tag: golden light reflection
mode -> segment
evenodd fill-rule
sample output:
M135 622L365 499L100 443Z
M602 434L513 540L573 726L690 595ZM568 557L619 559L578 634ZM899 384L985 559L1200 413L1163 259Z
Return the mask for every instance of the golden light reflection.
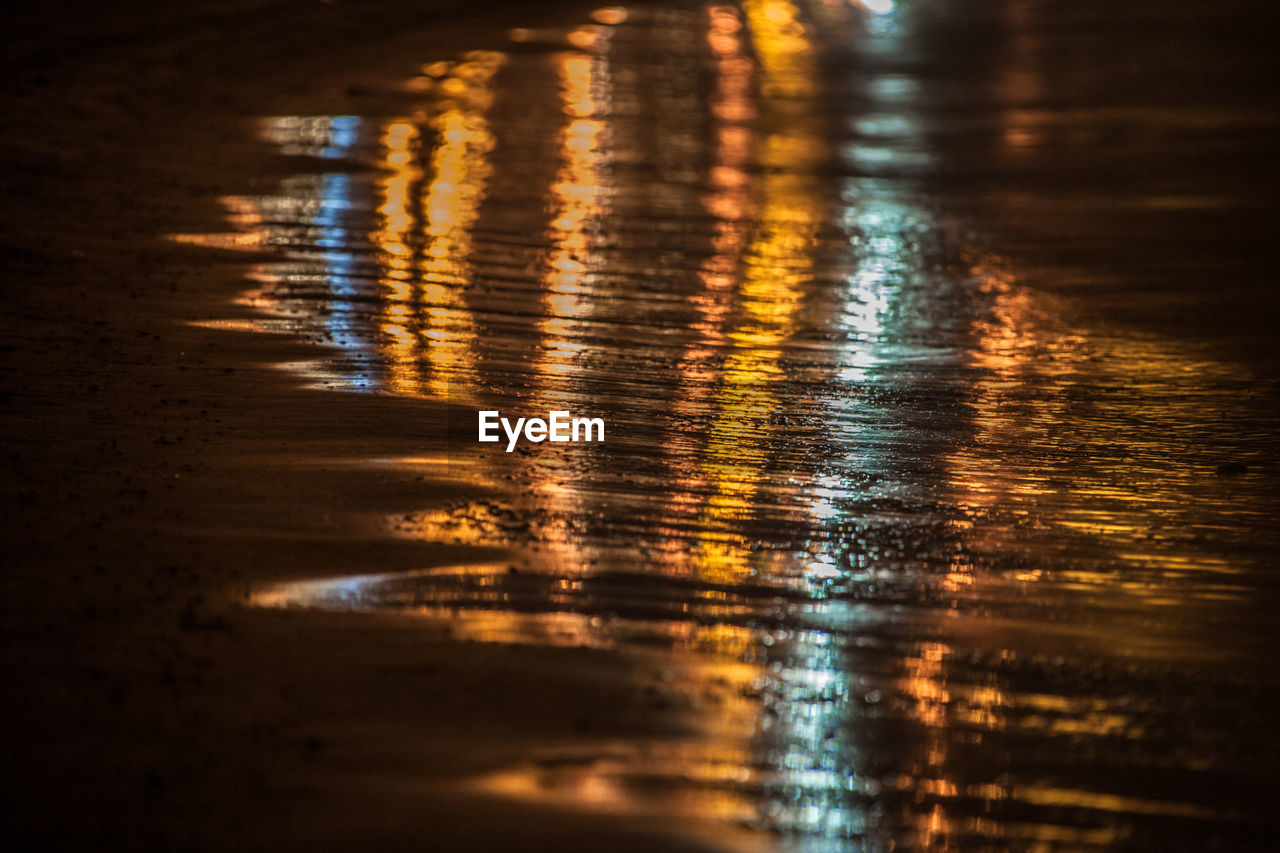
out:
M559 104L564 121L557 137L560 165L548 190L547 250L539 265L541 311L535 329L537 353L529 367L532 387L521 411L579 410L580 399L570 384L583 376L579 357L588 349L582 338L581 321L590 314L594 247L608 197L614 191L607 176L609 71L608 66L610 27L590 25L572 30L568 41L586 52L560 52L551 58L559 85ZM572 570L588 575L597 555L582 551L579 534L558 519L577 517L584 511L584 498L573 484L582 474L569 459L556 457L529 468L531 494L536 496L543 522L536 525L537 554L535 562L549 572ZM618 16L605 9L600 15L607 20Z
M1001 121L1001 141L1007 155L1017 157L1030 149L1044 144L1053 133L1051 112L1034 108L1044 97L1044 85L1041 55L1044 49L1043 41L1037 37L1033 21L1034 10L1029 0L1009 0L1004 6L1008 34L1007 48L1008 54L997 82L997 92L1004 106Z
M913 704L909 712L924 728L924 740L920 745L915 764L905 766L902 771L914 779L913 787L919 793L943 799L955 797L957 785L947 778L948 745L950 740L950 708L952 701L946 671L946 659L952 651L946 644L931 642L920 644L914 654L903 660L904 675L899 684L899 690ZM934 808L919 815L917 829L922 850L941 851L951 848L947 840L956 830L942 803L936 803ZM999 698L974 693L970 698L975 700Z
M969 358L979 370L971 386L974 436L968 445L948 455L949 476L969 517L1001 517L1106 543L1109 551L1144 569L1136 578L1078 567L1066 572L1024 574L1022 580L1079 588L1115 599L1144 599L1149 603L1166 594L1159 572L1231 574L1241 571L1219 555L1190 553L1160 533L1173 527L1200 475L1194 467L1166 465L1169 450L1187 440L1159 428L1161 424L1198 425L1205 434L1214 432L1213 415L1204 405L1232 375L1228 365L1194 361L1155 342L1133 337L1089 340L1058 320L1049 299L1013 285L998 267L979 264L982 285L991 300L990 314L973 325L978 341ZM1005 447L1039 448L1041 464L1012 468L994 461L992 454ZM1127 413L1129 389L1141 388L1146 402L1142 424L1134 424ZM1064 446L1089 450L1086 461L1066 468L1052 462ZM1113 394L1092 394L1085 406L1078 389L1115 388ZM1203 591L1218 595L1222 587L1209 585Z
M1169 455L1215 433L1213 401L1230 382L1232 366L1200 361L1167 344L1131 333L1110 336L1095 328L1088 337L1064 318L1070 314L1050 297L1019 286L996 258L978 257L973 266L988 309L970 326L976 343L968 352L972 437L942 459L963 518L955 523L968 556L956 559L941 588L961 601L971 594L994 598L1070 595L1089 604L1090 624L1059 627L1058 636L1110 656L1150 662L1175 653L1180 660L1214 660L1220 652L1199 635L1151 633L1153 607L1203 615L1208 607L1234 598L1230 578L1246 568L1202 549L1176 533L1189 496L1202 492L1195 467L1168 464ZM1063 738L1116 739L1140 743L1152 737L1130 696L1036 694L1006 690L994 680L984 685L953 682L944 663L951 651L934 647L911 662L901 689L916 701L916 713L931 726L956 725L993 733L1018 731ZM1049 786L1000 784L976 793L988 801L1012 800L1048 808L1114 813L1117 823L1092 831L1044 822L1003 830L1046 842L1110 844L1130 831L1122 815L1172 815L1203 819L1223 816L1220 811L1175 800L1142 800L1095 790L1066 790ZM1017 552L1020 529L1041 531L1072 557L1067 565L1037 552L1025 566L975 576L972 561L986 554ZM923 842L942 844L974 823L949 819L943 809L936 824L921 825ZM945 745L939 741L922 762L921 771L936 781L944 780ZM1208 496L1200 496L1201 518L1213 513ZM1142 396L1141 421L1135 422L1134 392ZM1155 624L1180 624L1178 617L1161 617ZM987 632L995 633L996 620L987 619ZM1147 614L1143 624L1133 620L1136 612Z
M594 10L591 14L591 18L598 23L612 26L616 26L626 22L628 15L627 10L623 7L606 7Z
M761 70L760 92L767 99L810 98L816 94L818 77L815 72L815 49L801 20L796 4L787 0L747 0L741 5L747 19Z
M605 173L607 150L607 69L605 55L607 29L591 30L595 54L564 53L556 61L564 113L569 119L560 134L561 167L550 190L552 214L549 238L552 247L543 276L545 317L539 324L543 353L536 370L542 378L543 396L549 406L569 402L563 387L573 373L577 358L584 350L577 324L590 307L583 297L587 293L596 222L605 212L605 202L612 191Z
M474 370L475 323L462 295L471 279L470 266L472 231L487 189L491 168L488 160L495 141L484 114L492 101L492 80L506 57L497 52L475 51L451 67L438 86L443 96L427 122L436 139L427 171L431 176L422 200L424 246L417 264L417 292L413 301L421 310L414 329L407 335L395 297L404 287L396 276L389 276L387 307L383 328L388 344L392 382L425 362L432 369L425 390L441 398L466 399L472 385L458 378ZM386 162L392 173L385 188L386 230L394 234L394 222L409 223L413 220L392 201L398 196L396 161L405 157L409 136L399 123L392 123L384 137L387 145ZM404 243L403 237L381 243L388 256L395 259Z
M235 196L224 196L219 200L226 212L226 219L234 231L210 233L176 233L169 238L177 242L213 248L243 251L263 250L267 247L269 236L263 218L260 204L251 199Z
M719 69L712 113L718 118L708 209L716 216L713 255L701 272L706 289L699 302L705 352L696 344L688 350L684 385L707 387L697 365L713 346L727 346L727 354L718 365L706 434L688 491L672 503L677 512L695 502L692 493L707 493L695 523L700 531L691 556L696 577L717 584L742 584L756 571L768 571L769 554L754 551L742 538L743 524L759 512L761 487L777 446L775 416L783 407L786 376L780 361L791 343L813 277L819 226L831 212L818 174L830 153L817 126L817 67L815 50L791 2L745 3L742 21L730 7L713 6L709 11L708 41ZM860 783L846 763L848 746L836 735L844 726L851 694L840 640L826 632L804 631L785 639L787 651L772 656L767 650L776 638L753 635L739 653L748 658L773 657L774 669L759 679L760 707L754 711L756 750L775 743L765 754L770 771L762 817L772 828L806 837L849 838L865 830L865 821L847 799ZM752 64L742 52L742 32L752 37L758 62ZM759 137L747 123L758 117L769 132ZM763 97L757 106L749 96L753 75ZM812 511L819 514L825 505L819 487ZM687 455L683 444L668 449L675 456ZM825 574L829 567L814 559L815 571ZM763 166L763 173L749 174L749 164Z
M707 43L715 60L716 83L709 107L714 123L710 173L711 189L702 200L713 221L712 252L698 273L705 289L691 297L699 316L694 328L697 333L680 358L680 381L672 409L679 416L700 421L707 409L707 390L719 383L722 371L716 355L727 342L727 332L755 205L755 185L749 171L757 139L750 122L757 116L753 93L754 63L745 55L744 25L737 9L727 5L713 5L708 8ZM664 449L676 488L670 500L671 516L665 524L674 531L680 518L696 512L704 482L697 468L698 447L676 436ZM664 565L671 571L687 572L687 551L684 543L674 538L658 549Z
M696 558L699 575L719 583L741 582L751 574L751 553L736 532L737 525L755 510L754 499L767 462L771 418L781 403L776 386L783 375L777 361L792 330L805 288L811 277L816 233L826 211L821 186L811 169L827 152L821 136L795 115L760 141L756 157L764 166L785 166L787 171L767 171L755 185L756 215L741 261L742 272L737 296L740 319L728 334L730 350L724 364L699 472L711 491L700 520L706 531L699 539ZM814 50L791 2L782 1L744 3L743 11L756 48L760 90L765 96L765 109L775 108L774 98L812 97L817 89ZM711 19L713 50L735 51L735 18L721 9ZM722 89L729 99L739 96L740 56L722 52ZM729 206L731 197L721 197L719 204ZM733 240L720 237L732 251ZM721 155L734 156L732 147Z
M417 344L413 328L416 308L413 303L415 266L410 234L415 225L413 196L423 178L417 154L420 137L418 126L409 120L394 120L385 126L381 142L388 172L381 182L382 201L378 208L382 223L372 237L382 251L384 299L381 308L381 323L387 367L387 387L394 393L411 394L421 392L424 382L420 363L416 356Z

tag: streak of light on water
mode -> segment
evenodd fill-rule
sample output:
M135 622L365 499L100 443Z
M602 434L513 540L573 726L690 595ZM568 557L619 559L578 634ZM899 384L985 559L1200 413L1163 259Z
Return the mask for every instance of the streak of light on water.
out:
M480 408L533 416L556 408L607 419L605 445L541 445L526 453L452 440L447 475L465 482L510 484L502 494L396 517L400 535L485 548L477 562L405 574L364 566L349 577L308 579L258 590L257 605L417 612L451 618L462 636L484 641L582 645L662 656L702 722L700 737L504 772L485 781L494 791L584 807L749 824L798 849L1194 849L1247 842L1268 817L1264 783L1278 760L1271 728L1278 696L1259 640L1275 630L1275 420L1248 365L1182 340L1092 318L1080 301L1033 286L994 238L979 241L983 215L1019 219L1056 138L1079 133L1084 152L1101 122L1134 129L1174 117L1109 103L1087 112L1055 107L1054 86L1091 85L1098 68L1046 66L1046 2L1008 0L969 20L955 3L750 0L600 9L572 30L515 30L511 49L432 59L410 88L421 96L402 116L281 116L262 122L262 137L286 153L376 166L367 173L319 168L284 181L277 194L227 200L236 234L194 239L281 253L254 273L262 329L302 333L336 346L303 371L321 386L443 400L469 425ZM1193 211L1204 193L1115 185L1100 176L1076 189L1082 220L1114 196ZM1209 110L1175 120L1229 131L1253 119ZM967 221L953 200L981 188L987 200ZM991 175L1023 175L1006 194L987 191Z

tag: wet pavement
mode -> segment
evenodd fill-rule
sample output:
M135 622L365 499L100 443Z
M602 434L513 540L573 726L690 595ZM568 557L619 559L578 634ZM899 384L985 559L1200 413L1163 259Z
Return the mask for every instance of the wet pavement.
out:
M790 850L1259 848L1274 825L1277 671L1267 644L1276 629L1276 392L1267 294L1244 243L1275 182L1241 167L1273 146L1277 118L1256 93L1229 88L1252 70L1203 8L1014 0L985 4L751 0L584 10L577 25L497 32L453 56L426 57L401 114L264 117L253 130L301 167L274 192L226 199L235 233L221 242L277 254L252 272L256 327L316 340L315 359L283 366L313 386L448 401L450 435L423 434L421 456L392 464L473 487L478 498L386 519L387 536L474 546L475 560L407 574L354 565L352 574L259 587L258 606L406 612L449 617L459 635L484 642L591 646L657 661L699 725L697 737L633 739L609 751L563 751L478 781L492 792L551 805L747 826ZM478 410L530 417L558 409L606 421L603 444L478 444Z

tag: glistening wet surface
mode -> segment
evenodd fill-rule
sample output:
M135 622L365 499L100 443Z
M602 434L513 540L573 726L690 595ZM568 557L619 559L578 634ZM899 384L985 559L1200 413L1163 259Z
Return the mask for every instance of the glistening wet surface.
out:
M1152 248L1153 235L1195 234L1197 211L1248 208L1258 188L1217 173L1125 169L1135 159L1167 164L1235 139L1240 152L1275 119L1243 103L1185 103L1157 81L1179 59L1140 41L1133 64L1097 62L1097 52L1128 43L1099 5L1010 0L975 11L944 2L752 0L584 10L578 26L514 29L503 47L426 58L403 114L265 117L259 128L267 143L315 164L268 195L228 199L240 244L279 253L254 272L262 326L332 344L295 369L321 387L448 401L452 436L424 437L423 458L396 463L478 487L487 497L387 519L393 535L478 546L476 562L403 574L357 565L347 577L309 579L256 590L258 606L411 612L448 617L459 635L486 642L584 645L659 658L699 726L697 736L639 740L602 752L567 749L477 783L550 804L752 827L763 840L796 849L1236 849L1259 842L1272 820L1277 672L1262 643L1275 629L1275 387L1238 351L1126 321L1123 306L1187 301L1196 284L1169 284L1193 249ZM606 421L603 444L478 444L477 411L529 417L559 410ZM1144 241L1111 231L1117 208L1161 211ZM1037 279L1047 267L1075 269L1082 284ZM1155 8L1128 7L1129 23L1158 20ZM1094 59L1072 59L1062 45L1088 43Z

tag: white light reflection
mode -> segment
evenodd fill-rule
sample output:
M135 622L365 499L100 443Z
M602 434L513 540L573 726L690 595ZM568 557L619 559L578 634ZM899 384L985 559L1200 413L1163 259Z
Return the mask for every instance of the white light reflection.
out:
M746 3L743 8L759 62L762 119L786 128L763 139L757 156L762 164L786 168L782 176L767 174L758 181L757 230L747 247L741 293L752 323L732 333L735 349L724 370L725 391L742 390L745 403L721 395L737 415L767 413L782 406L780 357L807 300L814 271L819 222L830 213L817 176L831 154L818 128L822 97L815 43L799 6L787 0ZM865 833L867 818L849 735L851 689L842 633L807 628L763 636L757 659L770 662L761 686L760 745L768 772L761 818L766 826L796 839L804 850L857 837ZM739 519L754 506L754 485L769 456L763 452L750 453L741 436L735 433L730 466L708 468L714 482L751 484L717 498L737 497L743 508L733 510ZM855 316L844 324L855 331L850 346L866 348L877 338L881 314L879 282L867 282L859 289L855 280L844 312ZM839 519L839 497L848 491L839 475L821 476L807 492L810 518L818 529ZM804 582L818 600L841 570L831 549L821 542L803 560ZM847 602L815 600L803 606L802 623L849 622ZM730 549L723 547L717 564L729 563ZM759 564L754 555L742 555L743 564Z
M867 417L864 387L890 379L882 372L920 358L948 355L920 350L911 343L910 324L920 321L911 305L932 296L923 246L935 220L897 176L928 164L929 157L921 125L915 114L916 80L897 74L872 76L862 89L869 109L850 123L859 140L839 152L857 175L843 186L841 221L850 239L850 268L840 302L833 306L843 338L836 367L839 389L824 403L845 429L846 458L838 469L816 478L808 492L812 501L809 512L817 528L832 528L844 519L840 500L860 491L847 478L847 471L893 470L882 441L864 441L860 425ZM866 715L853 691L861 678L847 659L848 645L858 632L870 630L865 612L846 599L826 599L828 584L848 574L837 551L840 536L813 543L803 568L812 599L797 618L805 627L769 645L770 682L765 689L767 762L775 770L763 817L770 826L794 838L797 850L845 850L852 839L864 839L875 830L871 807L882 783L866 774L867 762L853 738L855 720ZM867 28L868 51L887 51L902 34L897 23ZM885 16L895 10L892 2L868 2L862 5L871 13ZM942 754L932 768L941 772Z
M302 329L350 351L360 352L370 350L369 330L361 327L361 291L374 273L364 256L365 236L352 214L353 178L347 171L300 175L283 181L281 195L229 200L237 209L248 212L261 236L259 246L282 250L287 261L260 265L250 277L281 291L271 297L277 308L303 324ZM282 153L332 159L358 159L365 129L363 119L353 116L285 116L265 119L259 128L262 138L279 146ZM365 390L375 387L377 380L365 358L336 369L313 362L292 364L307 378L326 387ZM312 310L317 294L329 310L321 313ZM245 298L254 303L265 294L256 291Z
M783 664L774 670L764 696L766 731L776 730L768 740L777 745L765 756L778 777L763 816L773 828L802 839L801 849L822 849L837 841L864 835L868 820L863 799L868 786L855 769L861 764L850 738L852 687L842 636L824 631L805 629L776 645L771 656ZM848 610L847 602L830 602L813 606L823 611L823 621L848 621L832 610Z
M281 153L287 155L319 157L325 159L341 159L350 155L359 138L362 120L359 116L278 116L262 121L260 134L263 139L278 146Z

